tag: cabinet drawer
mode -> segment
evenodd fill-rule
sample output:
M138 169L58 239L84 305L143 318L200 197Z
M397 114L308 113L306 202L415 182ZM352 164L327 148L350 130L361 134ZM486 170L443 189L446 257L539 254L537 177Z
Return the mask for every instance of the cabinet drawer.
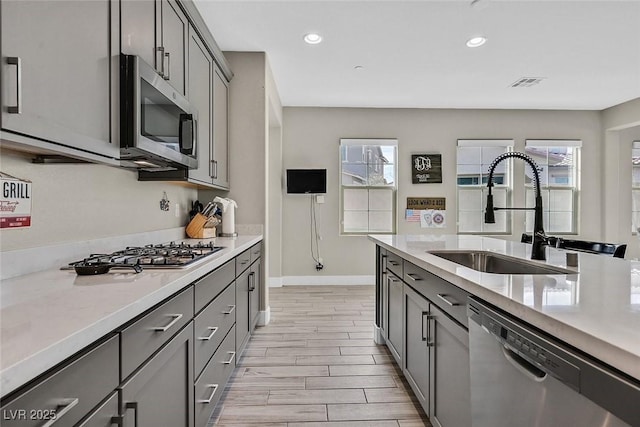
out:
M251 262L251 248L246 250L236 257L236 277L240 275L242 272L248 268Z
M224 390L227 381L234 369L236 364L235 355L235 331L233 327L223 341L218 350L217 350L199 378L195 381L195 427L202 427L206 426L210 416Z
M262 242L256 244L250 248L250 262L252 263L261 257L262 247Z
M128 327L121 331L122 375L122 381L126 378L143 362L193 318L193 288L189 287L188 289L160 305Z
M403 260L401 257L390 251L387 252L386 268L394 273L399 277L403 278Z
M197 376L211 357L235 322L235 311L236 307L235 296L235 283L229 286L216 298L195 318L194 340L195 372Z
M415 265L407 261L404 261L404 281L410 286L429 300L450 316L466 327L468 327L467 310L467 299L470 294L454 285Z
M118 399L118 393L116 390L108 399L92 412L83 422L79 423L76 427L112 427L113 425L117 425L117 420L119 412Z
M198 281L194 283L195 306L195 313L197 313L207 305L235 279L235 260L231 260Z
M41 382L20 395L2 407L2 427L18 427L41 426L53 418L57 418L56 425L61 427L74 425L118 386L118 364L119 354L118 339L117 334L94 349L74 360Z

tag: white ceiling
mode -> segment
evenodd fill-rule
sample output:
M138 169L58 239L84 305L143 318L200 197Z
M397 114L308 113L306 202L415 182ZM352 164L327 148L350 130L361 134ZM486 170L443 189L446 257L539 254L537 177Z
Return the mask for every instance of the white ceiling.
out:
M248 1L194 0L222 51L263 51L267 53L284 106L333 106L358 107L568 109L599 110L640 97L640 0L614 1L557 1L481 0L472 7L470 0L358 1L342 1L330 0ZM545 77L539 85L527 88L511 88L511 84L523 77ZM474 49L465 47L466 40L480 33L489 39L484 46ZM320 45L308 45L301 40L307 32L317 32L325 38Z

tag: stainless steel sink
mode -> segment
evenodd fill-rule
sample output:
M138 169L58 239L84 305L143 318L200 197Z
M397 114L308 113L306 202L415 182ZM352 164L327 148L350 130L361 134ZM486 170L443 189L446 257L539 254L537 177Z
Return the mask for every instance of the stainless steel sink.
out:
M469 268L482 272L499 274L551 275L556 274L575 274L578 272L558 267L551 266L529 261L514 257L487 251L463 251L454 250L450 251L426 251L428 253Z

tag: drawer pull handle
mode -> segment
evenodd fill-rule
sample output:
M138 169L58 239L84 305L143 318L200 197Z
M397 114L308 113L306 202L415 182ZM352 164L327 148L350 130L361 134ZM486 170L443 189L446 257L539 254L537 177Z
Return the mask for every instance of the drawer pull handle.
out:
M111 416L110 424L111 426L115 425L119 427L122 427L123 421L124 416L113 416L112 418Z
M57 407L62 409L56 412L55 418L47 421L42 427L49 427L54 425L58 421L62 418L74 407L79 403L79 398L71 398L67 399L64 399L60 401Z
M212 401L219 386L218 384L208 384L207 383L206 388L211 388L213 389L211 394L210 395L207 399L199 399L197 403L208 404Z
M165 326L159 327L152 327L151 329L154 331L164 332L166 331L177 323L183 316L183 314L169 314L168 317L172 317L173 319L172 321Z
M250 261L248 260L243 260L241 261L240 262L241 265L245 265Z
M413 281L422 281L423 279L419 276L414 273L406 273L407 277L411 279Z
M394 266L398 266L399 264L399 263L395 261L389 260L388 263Z
M234 352L228 352L228 354L231 354L231 358L230 356L229 360L221 362L224 364L228 364L227 365L232 363L233 359L235 358L236 352L232 351Z
M233 313L234 309L235 311L236 305L228 305L228 307L230 307L228 311L224 311L221 313L225 314L229 314Z
M450 306L459 306L460 304L458 301L447 299L448 295L444 294L437 294L438 297Z
M392 276L390 276L389 275L388 280L391 282L395 283L400 282L400 280Z
M211 331L211 332L208 336L204 336L198 337L198 340L204 341L208 341L209 340L214 336L218 329L218 327L209 327L206 329Z

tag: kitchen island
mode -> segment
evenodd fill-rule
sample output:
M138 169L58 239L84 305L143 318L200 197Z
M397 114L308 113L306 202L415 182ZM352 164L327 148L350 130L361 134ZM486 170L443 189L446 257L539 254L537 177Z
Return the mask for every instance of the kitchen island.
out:
M0 346L1 350L0 365L1 391L4 397L93 343L112 333L146 311L185 289L195 282L262 242L262 235L248 235L231 238L216 238L214 244L225 248L186 269L155 269L136 274L131 270L113 270L107 274L88 276L78 276L73 270L62 270L55 268L3 280L0 285ZM207 241L185 239L184 243L209 242Z
M386 342L430 417L437 411L438 398L433 399L434 385L426 385L427 378L439 369L431 366L431 374L425 374L410 364L434 352L442 351L431 335L439 326L432 326L433 312L448 314L439 319L449 318L455 325L447 330L458 334L457 348L451 355L467 354L466 360L459 360L461 372L468 363L470 323L466 316L467 298L472 297L486 303L548 335L618 374L639 391L640 381L640 263L609 257L583 253L578 253L578 267L567 267L565 250L546 248L547 261L530 261L531 246L522 243L469 235L370 235L370 239L377 245L377 288L378 308L376 337L379 342ZM483 251L519 258L538 265L565 270L564 274L496 274L477 271L435 255L432 251ZM468 386L469 373L453 373L451 365L447 372L451 380ZM412 341L411 334L417 337L417 343ZM466 419L462 426L471 420L468 414ZM450 357L441 355L441 361ZM441 414L452 408L443 408ZM417 320L411 324L411 316ZM438 291L430 290L440 286Z

